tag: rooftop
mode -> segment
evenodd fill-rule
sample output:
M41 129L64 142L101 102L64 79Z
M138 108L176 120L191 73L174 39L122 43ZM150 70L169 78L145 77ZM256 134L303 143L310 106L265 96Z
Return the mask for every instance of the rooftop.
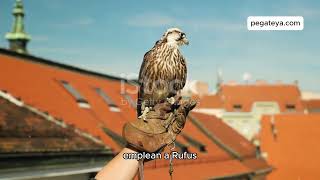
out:
M301 93L297 85L291 84L275 84L259 83L257 84L225 84L221 85L220 89L215 95L211 95L205 96L200 99L200 106L196 108L221 108L227 111L234 111L235 105L240 107L239 111L246 112L250 112L254 103L259 101L260 102L277 102L279 106L281 112L286 112L289 105L294 107L296 112L304 112L304 105L301 98Z
M0 148L1 156L7 153L11 154L16 153L29 153L36 152L34 153L45 152L65 152L86 151L107 150L108 148L98 141L96 141L85 136L85 134L78 131L75 127L69 126L63 123L62 120L57 120L48 116L43 113L38 111L34 108L24 105L19 106L0 96Z
M286 115L264 116L262 120L262 128L260 138L262 151L267 152L267 159L270 164L275 167L275 170L270 174L268 178L273 179L313 179L320 176L320 173L318 169L319 165L318 165L320 158L319 151L320 153L320 147L318 140L320 133L319 129L320 123L320 115L316 114L310 114L306 115L300 114L293 115L288 114Z
M73 127L102 143L106 147L111 149L114 154L120 151L124 144L121 135L123 124L136 118L135 104L137 94L128 92L135 92L136 86L123 79L101 74L58 63L48 60L28 55L18 54L1 48L0 53L0 89L11 97L14 101L19 102L35 108L39 111L55 119L58 119L69 127ZM208 162L217 166L222 169L219 175L228 175L230 167L233 171L232 176L240 172L245 173L254 172L258 169L245 164L243 160L252 159L256 159L255 154L255 147L240 135L226 125L219 119L212 116L203 115L196 113L192 113L185 126L185 136L179 136L177 140L179 146L179 150L185 150L198 153L199 160L190 162L195 163ZM32 132L30 129L33 125L27 124L32 122L27 121L21 128L17 134ZM193 166L185 161L178 167L184 169L192 168ZM153 163L167 167L169 163L165 160L161 160ZM154 169L152 163L149 168L150 173L161 171L162 168ZM211 177L215 176L218 174L208 171L201 172ZM257 159L261 164L266 162L262 159ZM43 133L40 127L38 133ZM6 123L3 128L8 128ZM73 143L67 143L72 147ZM56 130L52 129L53 135Z

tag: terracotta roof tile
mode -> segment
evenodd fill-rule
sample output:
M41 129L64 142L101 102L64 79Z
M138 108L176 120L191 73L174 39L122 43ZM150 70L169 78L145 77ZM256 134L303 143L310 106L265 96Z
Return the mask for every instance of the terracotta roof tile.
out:
M47 152L79 151L100 150L104 150L105 146L101 144L98 144L76 133L75 129L71 127L63 127L56 124L39 115L36 114L23 107L20 107L0 97L0 153L12 153Z
M255 147L248 141L242 136L240 135L230 127L225 124L219 119L213 116L201 114L199 113L192 113L191 115L202 124L205 129L205 130L209 132L209 136L212 136L213 141L218 141L216 142L221 143L221 146L226 149L229 149L236 154L240 158L249 156L250 157L255 156Z
M220 96L216 95L206 95L200 98L195 98L199 101L196 108L222 108L223 106L223 101Z
M118 81L109 81L105 79L92 76L88 76L62 69L32 62L27 61L4 55L0 55L1 63L0 82L0 89L9 91L14 97L19 97L27 103L51 114L69 124L73 124L80 129L93 135L99 137L107 144L116 151L120 150L120 148L110 137L105 134L101 128L101 126L106 126L114 130L116 133L121 134L122 125L125 123L125 113L133 111L122 112L128 108L124 105L119 105L120 109L124 108L123 111L119 113L110 111L106 103L93 91L92 87L99 87L106 91L113 98L115 102L120 102L120 85ZM88 109L80 108L75 100L63 87L58 80L64 80L70 82L74 88L82 94L88 101L92 108Z
M291 104L295 105L298 112L302 112L304 109L302 104L300 91L296 85L273 85L268 84L264 85L239 85L235 86L225 85L222 86L220 92L219 90L219 95L223 97L225 103L225 107L228 111L232 111L234 104L241 104L243 108L243 111L251 111L252 106L255 101L274 101L278 102L281 112L286 112L286 104Z
M313 100L309 100L303 101L304 104L306 108L309 112L310 113L320 113L320 99L315 99Z
M43 64L36 61L30 61L25 57L19 56L15 57L10 55L0 54L0 90L6 90L15 97L21 98L24 102L50 114L54 117L87 133L99 138L116 153L122 148L119 138L121 135L123 123L136 119L136 110L128 101L129 96L134 104L136 100L136 87L127 83L121 84L120 81L112 79L99 75L94 75L91 73L72 71L60 65ZM198 141L204 144L207 151L204 153L189 144L188 151L198 153L199 159L195 161L188 161L189 165L184 164L187 162L175 162L181 165L177 171L178 176L186 177L185 170L194 169L198 169L199 173L206 177L227 175L247 172L252 170L246 166L232 156L223 148L211 139L188 119L185 125L184 131L193 139ZM244 157L252 157L254 149L251 144L240 135L216 118L195 113L192 113L204 126L227 146L236 151ZM90 104L90 108L80 108L72 95L64 88L60 82L62 80L69 82ZM102 89L116 104L120 108L120 112L112 112L106 103L93 89L98 87ZM179 135L178 140L188 146L188 142ZM121 87L125 87L128 96L123 96L124 91ZM111 133L107 133L103 131L103 127L109 129ZM166 160L161 160L157 163L167 164ZM200 167L191 163L203 163ZM161 168L156 168L155 172L161 172Z
M216 162L212 162L199 164L187 165L175 166L174 169L173 175L173 179L182 179L186 180L203 179L207 179L228 176L234 176L242 174L250 173L252 170L247 167L238 161L234 160L230 160L228 161ZM147 169L145 171L145 178L148 179L153 179L157 176L157 179L170 179L170 177L168 171L168 167L159 167L151 170Z
M304 104L302 103L300 89L295 85L276 84L246 85L231 85L223 84L221 88L216 95L212 95L206 96L200 100L199 108L222 108L228 111L234 111L234 105L241 105L241 111L246 112L252 111L251 110L254 102L261 101L269 101L278 102L281 112L287 112L287 105L294 105L297 112L304 112Z
M319 153L320 149L319 141L320 133L319 129L320 125L320 115L316 114L311 114L307 115L278 115L274 116L275 127L277 130L277 138L274 138L271 129L271 116L264 116L262 120L262 128L260 136L262 151L266 152L268 162L276 168L269 176L270 179L315 179L315 177L320 177L319 165L320 157Z

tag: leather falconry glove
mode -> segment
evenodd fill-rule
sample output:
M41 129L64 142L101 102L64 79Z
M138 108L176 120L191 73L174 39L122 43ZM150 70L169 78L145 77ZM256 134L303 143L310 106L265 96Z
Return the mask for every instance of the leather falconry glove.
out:
M188 113L196 106L196 102L192 100L182 100L180 96L175 97L176 102L173 105L166 101L155 105L152 111L148 112L145 120L141 119L138 119L133 122L129 122L124 125L122 134L128 144L128 147L136 150L142 152L147 152L151 153L156 152L161 152L166 146L171 144L175 141L176 137L181 131L185 124Z

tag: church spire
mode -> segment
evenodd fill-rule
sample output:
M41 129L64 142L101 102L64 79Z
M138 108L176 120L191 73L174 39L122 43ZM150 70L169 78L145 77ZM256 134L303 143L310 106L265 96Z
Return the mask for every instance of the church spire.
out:
M24 10L22 0L16 0L16 2L13 10L14 22L12 29L12 31L6 34L5 38L9 41L10 50L17 51L15 52L22 53L27 53L27 44L31 39L31 38L24 30Z

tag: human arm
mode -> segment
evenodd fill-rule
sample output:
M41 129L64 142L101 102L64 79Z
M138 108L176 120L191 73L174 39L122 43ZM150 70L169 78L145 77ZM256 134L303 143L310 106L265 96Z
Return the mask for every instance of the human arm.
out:
M137 171L139 166L139 162L135 159L124 159L123 156L124 153L153 152L159 152L166 146L174 142L176 138L176 136L180 133L184 126L188 113L196 106L196 102L192 101L184 101L179 98L177 98L178 103L174 105L174 106L166 102L162 103L156 105L153 112L150 112L147 116L147 122L143 121L145 120L138 119L134 122L126 123L123 129L123 136L129 145L125 148L106 165L96 176L96 180L106 180L110 179L115 180L124 180L133 179Z

